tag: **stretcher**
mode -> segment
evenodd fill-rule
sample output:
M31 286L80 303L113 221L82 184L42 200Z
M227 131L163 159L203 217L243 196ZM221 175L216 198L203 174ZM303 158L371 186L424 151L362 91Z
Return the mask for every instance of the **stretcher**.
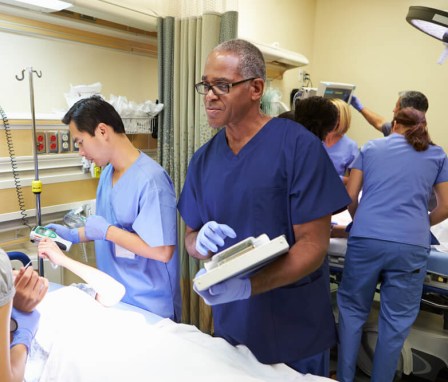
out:
M398 367L398 372L403 374L416 376L424 380L435 381L440 373L448 371L448 237L448 220L433 228L432 231L439 241L440 245L432 246L428 261L422 296L420 312L403 347L401 358ZM380 293L377 293L369 319L364 327L364 331L358 359L358 367L369 376L371 371L373 356L377 335L377 319L379 308ZM328 251L328 257L330 269L330 279L333 284L339 285L343 274L344 263L347 246L347 239L339 238L331 238ZM335 308L335 315L337 318L337 308Z

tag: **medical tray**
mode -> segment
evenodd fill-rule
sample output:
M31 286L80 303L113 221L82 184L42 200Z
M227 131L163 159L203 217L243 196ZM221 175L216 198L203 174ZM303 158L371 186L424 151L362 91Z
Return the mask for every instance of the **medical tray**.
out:
M194 279L195 286L197 290L202 291L218 283L226 280L232 277L252 272L271 261L278 256L288 252L289 246L284 234L271 240L265 233L256 238L250 237L213 256L203 267L208 271Z

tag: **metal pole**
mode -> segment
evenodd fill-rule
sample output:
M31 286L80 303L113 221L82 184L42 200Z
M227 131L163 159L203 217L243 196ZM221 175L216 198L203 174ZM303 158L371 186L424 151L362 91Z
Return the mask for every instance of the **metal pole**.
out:
M35 178L32 184L32 191L35 195L36 201L36 225L39 226L41 225L41 208L40 195L42 191L42 184L39 178L37 147L36 126L35 117L34 98L33 75L34 72L40 79L43 73L35 71L32 67L25 68L28 72L29 78L30 100L32 123L33 147L34 168L35 172ZM44 276L44 263L42 258L38 258L38 272L40 276ZM21 79L17 75L16 78L17 80L21 81L24 79L24 75L25 69L23 69Z

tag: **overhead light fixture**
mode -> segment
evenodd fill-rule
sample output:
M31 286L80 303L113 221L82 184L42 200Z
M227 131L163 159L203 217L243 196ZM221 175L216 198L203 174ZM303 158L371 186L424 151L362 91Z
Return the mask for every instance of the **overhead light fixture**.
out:
M423 32L443 42L445 48L438 60L438 64L442 64L448 57L448 12L447 12L432 8L419 6L410 6L406 19L411 25Z
M31 10L37 10L45 12L53 12L60 11L67 8L72 6L72 4L66 1L56 0L1 0L0 3L2 3L19 7L27 8Z
M406 19L408 22L416 28L429 35L446 43L448 43L448 12L443 11L427 7L417 6L410 6Z

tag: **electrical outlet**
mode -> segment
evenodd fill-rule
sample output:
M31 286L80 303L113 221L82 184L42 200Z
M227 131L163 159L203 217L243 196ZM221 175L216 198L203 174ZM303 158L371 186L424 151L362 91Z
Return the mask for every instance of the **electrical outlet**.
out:
M46 140L45 133L43 132L36 132L36 146L37 154L47 153L46 152Z
M46 133L47 153L58 153L59 151L58 138L58 132L56 131L47 131Z
M77 142L74 140L72 141L73 145L73 150L74 152L78 152L79 151L79 147Z
M67 129L67 131L63 130L64 131L59 131L59 142L60 152L62 153L69 152L70 150L70 133Z

